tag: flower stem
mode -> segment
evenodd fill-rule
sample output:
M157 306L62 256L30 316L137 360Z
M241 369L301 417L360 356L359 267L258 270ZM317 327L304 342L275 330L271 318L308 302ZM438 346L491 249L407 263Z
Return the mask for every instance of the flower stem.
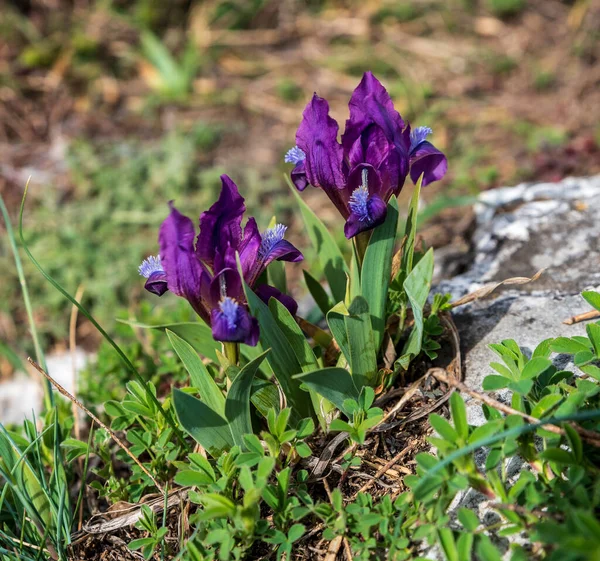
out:
M354 243L359 266L362 268L362 265L370 237L371 232L369 231L358 233L353 239Z
M237 366L239 362L239 343L223 342L223 353L231 365Z

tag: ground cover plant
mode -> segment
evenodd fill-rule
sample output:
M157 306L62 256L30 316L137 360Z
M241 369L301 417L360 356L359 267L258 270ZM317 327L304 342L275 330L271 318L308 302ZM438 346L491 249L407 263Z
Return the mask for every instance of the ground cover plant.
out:
M159 302L121 328L133 329L140 339L122 348L80 302L51 277L29 247L22 220L27 205L23 198L18 232L24 254L51 285L91 322L105 340L95 374L120 380L122 388L87 389L88 396L103 396L103 403L83 404L48 376L32 313L30 327L38 356L29 360L47 382L45 414L18 427L0 427L0 559L7 559L422 559L429 558L497 560L507 551L510 559L597 559L600 546L598 451L600 444L600 323L588 323L586 337L546 339L528 357L512 339L491 346L500 359L484 382L484 392L504 391L508 401L469 388L462 383L459 338L450 309L487 291L454 303L444 294L430 294L435 252L415 241L420 193L447 173L447 157L428 140L431 128L411 125L400 116L384 86L368 71L353 92L341 142L326 100L315 94L304 110L294 144L286 154L290 195L299 209L313 257L285 239L286 227L274 218L267 224L246 215L243 187L224 174L216 202L200 214L199 229L171 201L158 234L157 252L138 265L142 284ZM341 216L337 223L346 248L303 200L305 190L321 188ZM287 289L286 262L300 263L314 311L305 319ZM473 509L452 505L466 489L476 490L498 516L492 521L480 519ZM161 321L161 302L180 296L191 311L178 321ZM469 425L462 393L481 402L487 422L477 427ZM27 308L31 308L16 239L2 203ZM414 182L405 224L400 224L397 194ZM559 370L552 361L553 354L572 355L576 372ZM581 296L600 312L600 293L586 292Z

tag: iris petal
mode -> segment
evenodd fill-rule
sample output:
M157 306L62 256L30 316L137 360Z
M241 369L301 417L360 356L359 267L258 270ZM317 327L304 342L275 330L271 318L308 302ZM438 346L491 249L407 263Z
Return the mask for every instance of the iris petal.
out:
M354 91L349 102L350 117L346 122L346 127L341 141L347 154L356 140L370 124L376 124L384 133L388 141L392 142L398 139L401 132L404 127L404 121L398 112L394 109L393 102L387 91L371 72L366 72L360 83Z
M155 272L150 275L145 283L144 288L148 291L158 296L162 296L168 290L168 286L166 278L166 274L163 272Z
M410 175L413 182L417 182L421 174L424 174L422 185L424 186L428 184L443 178L447 170L447 160L444 154L427 141L423 141L415 147L410 156Z
M241 220L245 210L244 200L241 196L235 183L226 175L221 175L222 187L219 198L208 211L203 212L200 218L200 231L197 241L197 253L199 258L210 267L214 266L215 253L220 250L223 256L229 242L234 251L238 249L242 236Z
M281 292L276 288L270 285L263 284L257 287L255 290L256 295L268 305L270 298L274 298L284 305L292 315L296 315L298 308L297 302L290 296Z
M192 221L187 217L183 215L170 203L171 211L160 227L159 238L160 253L162 266L165 272L168 289L177 295L186 298L195 310L203 319L208 320L208 310L202 302L201 291L202 279L206 274L194 250L193 244L195 233Z
M337 122L329 116L329 106L326 100L314 94L312 99L305 108L302 121L297 131L296 138L297 146L307 155L304 161L306 176L309 183L326 191L339 189L343 189L345 185L345 179L342 169L343 151L337 140L338 128Z
M247 279L258 257L258 253L261 243L261 238L256 221L253 217L250 217L246 225L244 231L244 236L239 249L240 260L244 277Z
M281 224L277 224L276 226L265 231L261 236L261 242L253 262L247 261L248 269L244 271L244 276L247 283L252 287L257 280L271 262L275 260L294 262L303 261L303 255L295 246L283 238L287 227ZM244 268L244 260L242 262Z
M291 173L291 179L295 186L299 191L303 191L308 185L308 179L307 179L305 162L304 160L297 163L293 169Z
M372 195L364 200L364 208L358 208L350 214L345 224L344 231L346 238L350 239L360 233L374 228L384 222L387 212L387 203L377 195Z
M259 336L259 327L258 322L255 318L251 316L246 307L232 299L226 298L216 307L211 310L211 322L213 338L218 341L242 343L252 346L257 344Z

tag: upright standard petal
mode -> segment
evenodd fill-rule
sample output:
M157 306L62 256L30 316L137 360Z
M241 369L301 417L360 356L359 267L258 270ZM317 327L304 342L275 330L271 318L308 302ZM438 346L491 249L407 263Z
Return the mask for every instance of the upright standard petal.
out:
M310 184L328 191L345 188L345 179L342 167L343 155L342 148L337 140L338 128L337 122L329 116L329 106L326 100L314 94L313 98L307 105L303 113L303 118L296 134L296 141L299 148L306 156L304 162L306 177Z
M218 303L226 297L230 297L237 301L244 301L244 295L242 281L238 272L236 269L229 268L221 271L213 278L210 284L210 291L208 300L211 308L218 307Z
M261 238L256 221L252 216L248 220L244 230L243 240L240 245L239 250L240 260L244 278L248 279L251 271L257 260L258 253L261 243Z
M398 112L394 109L393 102L387 91L370 71L365 73L360 83L354 91L349 102L350 117L346 122L346 128L341 140L345 152L349 153L355 141L369 125L375 124L380 127L389 141L397 141L404 126L404 121Z
M194 250L194 238L195 234L193 222L177 210L171 202L170 206L171 210L169 215L162 223L159 233L159 240L161 263L166 276L167 285L169 290L179 296L186 298L195 310L205 321L209 321L209 315L207 307L202 302L201 293L202 277L206 274Z
M220 250L223 256L229 242L234 251L238 249L242 236L241 222L245 209L244 200L241 196L235 183L226 175L221 175L222 187L219 198L208 211L203 212L200 218L200 231L197 241L197 253L199 258L209 266L213 267L216 251Z

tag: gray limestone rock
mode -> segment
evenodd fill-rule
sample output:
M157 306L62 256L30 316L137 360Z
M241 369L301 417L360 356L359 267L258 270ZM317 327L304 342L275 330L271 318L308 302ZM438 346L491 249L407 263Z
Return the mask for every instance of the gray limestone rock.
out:
M491 282L517 276L530 277L541 268L545 271L537 281L528 284L498 288L490 297L456 309L453 315L460 334L464 361L465 383L474 389L480 389L483 378L492 372L488 364L496 358L487 345L513 338L521 347L532 352L541 341L550 337L569 336L585 334L585 324L565 325L562 321L591 309L579 294L584 290L600 288L600 250L597 218L600 214L600 176L589 178L569 178L560 183L527 185L493 190L482 194L476 206L477 226L473 239L473 262L466 272L438 285L435 292L448 292L458 298ZM482 423L480 408L473 405L469 409L471 423Z
M13 379L0 383L0 424L21 424L25 418L32 419L32 411L37 415L41 412L43 396L43 382L41 375L31 367L28 377L25 373L18 373ZM86 365L91 356L78 347L74 354L74 363L70 352L56 353L46 357L48 373L69 392L73 393L73 382L77 375Z
M483 378L494 372L488 364L499 359L487 345L513 338L525 352L531 353L540 342L551 337L582 335L585 331L585 324L565 325L564 320L591 309L579 294L586 289L600 289L600 254L598 218L600 214L600 176L590 178L569 178L560 183L527 185L494 190L482 194L476 207L477 225L473 238L472 263L466 272L438 285L435 292L448 292L458 298L491 282L517 276L531 276L540 269L546 269L540 279L530 284L499 288L489 297L456 309L453 314L460 335L465 381L470 388L481 390ZM454 513L460 507L474 508L481 521L498 515L487 507L486 498L472 490L456 497L451 509ZM485 422L480 404L465 396L470 424L479 425ZM516 479L525 466L515 457L507 467L510 476ZM569 358L560 355L554 359L561 369L574 370ZM443 559L437 547L425 552L429 558ZM494 396L501 401L507 401L508 394L501 391ZM475 458L485 462L485 453ZM522 539L514 536L511 541Z

